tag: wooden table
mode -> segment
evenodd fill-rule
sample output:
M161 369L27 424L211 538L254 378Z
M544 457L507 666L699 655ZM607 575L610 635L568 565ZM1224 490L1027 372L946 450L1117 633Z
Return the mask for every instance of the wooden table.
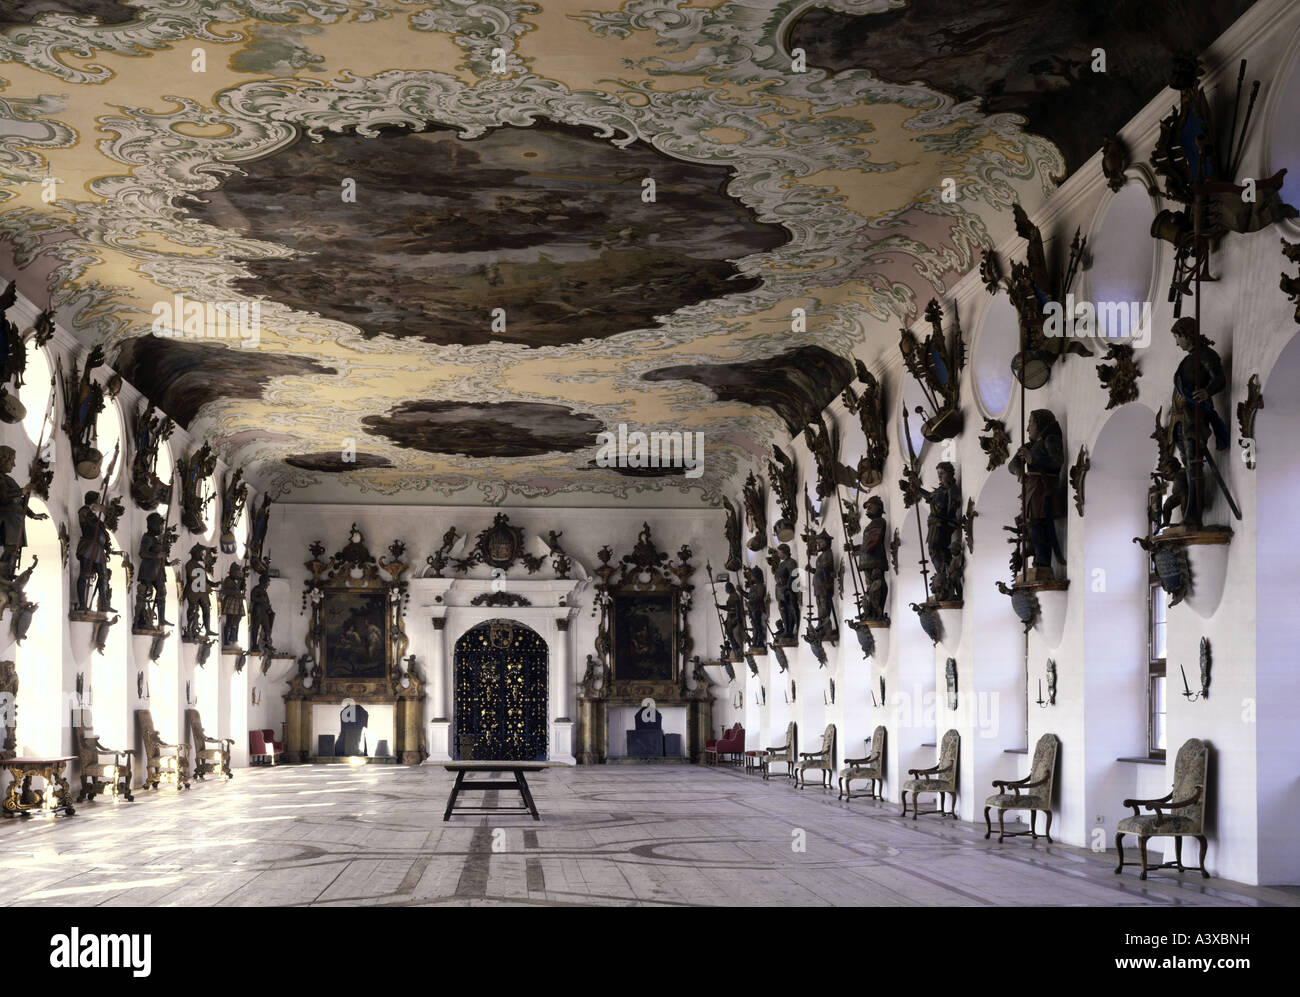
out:
M456 780L452 788L444 815L444 821L449 820L453 810L512 813L530 813L534 820L541 820L525 779L525 772L536 772L546 768L560 766L565 763L545 761L473 760L469 761L455 761L442 763L445 770L457 773ZM485 791L502 789L515 790L520 793L524 806L516 808L482 807L455 807L456 800L461 791ZM508 772L514 775L514 781L496 780L466 781L466 775L475 772Z
M64 774L64 768L67 763L76 760L73 756L59 757L19 757L0 760L0 770L9 770L13 778L0 807L5 817L30 817L33 812L45 810L54 813L61 811L68 816L75 815L70 788ZM32 777L40 777L46 782L45 790L35 790L31 788Z

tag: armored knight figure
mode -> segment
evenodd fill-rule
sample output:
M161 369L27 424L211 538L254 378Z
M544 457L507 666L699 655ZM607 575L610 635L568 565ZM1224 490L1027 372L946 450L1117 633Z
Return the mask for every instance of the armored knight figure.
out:
M739 511L724 495L722 499L726 513L724 531L728 546L728 557L724 565L728 571L739 571L742 565L741 556L741 529Z
M749 620L751 647L762 648L766 646L767 639L768 595L765 577L760 567L754 566L746 570L746 584L745 599Z
M258 575L258 581L249 594L249 651L266 651L272 649L272 631L275 613L271 606L269 594L269 574L263 572Z
M237 562L230 565L227 576L222 580L218 595L219 607L222 618L222 647L234 648L238 646L238 635L240 623L245 614L244 600L246 583L242 566Z
M185 636L191 640L198 640L206 636L215 636L216 632L210 628L211 616L210 591L217 584L210 574L215 564L215 549L196 542L191 548L190 555L183 568L183 598L186 610ZM201 619L202 630L198 627Z
M103 520L104 509L97 491L85 492L85 501L78 513L80 536L76 551L80 569L76 587L77 611L91 612L91 586L95 586L95 611L110 612L110 574L107 564L108 556L112 549L110 536Z
M857 556L864 587L863 602L861 609L864 619L874 621L888 620L886 609L888 594L888 584L885 578L888 564L887 533L883 501L874 495L866 499L865 508L867 524L863 531L861 544Z
M150 630L171 625L166 619L166 566L170 558L171 548L177 538L175 527L165 529L165 519L160 513L151 513L146 519L146 530L141 538L138 550L140 561L137 588L134 628L141 630Z
M835 639L837 628L835 622L833 603L836 579L831 536L824 529L813 538L811 550L816 555L812 568L812 588L817 612L816 631L822 640Z
M926 546L935 573L932 585L932 596L937 602L959 601L961 597L961 578L955 578L950 570L952 534L960 530L961 516L961 490L955 479L955 468L948 460L937 463L938 483L934 489L927 490L920 486L919 478L913 475L905 483L905 494L909 491L928 503Z
M261 573L268 570L265 552L265 544L269 522L270 507L272 501L269 496L264 495L252 518L247 549L249 562L253 570Z
M786 639L793 639L797 637L800 609L799 593L795 589L799 568L798 563L792 555L788 544L781 543L768 559L772 570L780 622L777 628L776 637Z
M9 473L14 469L16 458L14 448L0 445L0 543L4 547L0 555L0 578L13 581L21 555L21 550L26 544L25 519L41 520L48 519L46 514L32 512L28 505L28 489L19 486Z
M1031 578L1026 570L1027 581L1053 581L1052 558L1054 553L1063 563L1065 559L1057 537L1054 520L1066 513L1062 502L1061 473L1065 460L1062 431L1053 413L1045 408L1031 411L1027 425L1028 442L1021 446L1008 465L1010 470L1023 484L1029 543L1033 554L1034 568Z
M733 583L729 580L725 583L726 603L717 607L723 611L726 630L725 636L728 644L728 653L739 661L745 647L745 630L743 600Z
M1229 429L1216 410L1214 396L1223 391L1227 384L1221 359L1212 342L1201 333L1194 317L1182 317L1175 322L1171 331L1177 345L1187 353L1175 371L1173 396L1167 426L1170 439L1182 460L1185 485L1186 507L1182 523L1197 530L1203 525L1203 512L1211 496L1206 486L1206 462L1214 462L1206 447L1212 431L1216 450L1223 451L1229 446Z

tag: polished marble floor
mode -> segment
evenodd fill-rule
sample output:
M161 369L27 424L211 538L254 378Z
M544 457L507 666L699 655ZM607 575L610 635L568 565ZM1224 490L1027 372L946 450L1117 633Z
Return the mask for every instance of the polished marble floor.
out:
M1294 892L1250 887L1190 873L1161 873L1142 884L1134 871L1113 875L1113 856L1028 839L984 841L984 827L931 818L899 820L897 806L860 799L842 803L821 789L794 790L783 777L767 783L736 770L696 767L586 767L549 770L528 780L543 816L474 814L441 820L452 776L437 767L319 765L237 770L234 781L198 783L188 793L136 791L136 803L88 803L74 817L0 821L0 904L61 906L472 905L885 905L1300 905ZM468 802L514 806L516 795L493 792Z

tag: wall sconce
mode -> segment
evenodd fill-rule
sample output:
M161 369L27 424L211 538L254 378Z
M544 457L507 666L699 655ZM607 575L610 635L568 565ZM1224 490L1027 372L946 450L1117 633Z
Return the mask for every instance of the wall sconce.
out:
M1184 692L1181 694L1191 702L1208 697L1208 689L1210 684L1212 663L1210 643L1207 637L1203 636L1200 641L1199 659L1200 677L1201 686L1199 692L1193 693L1190 689L1184 667L1180 663L1180 670L1184 684Z
M1041 678L1039 682L1038 698L1036 704L1043 708L1056 705L1057 691L1057 667L1054 659L1048 659L1046 663L1046 670L1048 690L1048 695L1045 701L1043 697L1043 686Z

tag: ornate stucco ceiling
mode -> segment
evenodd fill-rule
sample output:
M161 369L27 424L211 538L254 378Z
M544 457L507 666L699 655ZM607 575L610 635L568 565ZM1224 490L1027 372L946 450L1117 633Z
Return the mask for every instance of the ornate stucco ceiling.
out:
M86 341L105 341L124 376L261 482L298 500L506 500L712 502L726 480L840 391L855 355L869 362L896 342L898 326L974 264L978 248L1010 229L1010 203L1037 204L1067 170L1153 95L1151 39L1164 23L1170 47L1204 47L1249 3L1181 3L1111 3L1100 22L1066 0L741 2L689 6L685 0L538 0L93 0L0 2L0 265L20 269L20 287ZM595 467L596 431L627 428L704 433L704 476ZM154 335L155 308L181 294L191 302L260 302L260 325L253 341ZM1089 31L1114 38L1114 80L1098 89L1078 72L1078 52L1092 48ZM1024 18L1052 17L1079 26L1051 58L1030 59L1037 37ZM1071 101L1082 110L1067 139L1057 118Z

